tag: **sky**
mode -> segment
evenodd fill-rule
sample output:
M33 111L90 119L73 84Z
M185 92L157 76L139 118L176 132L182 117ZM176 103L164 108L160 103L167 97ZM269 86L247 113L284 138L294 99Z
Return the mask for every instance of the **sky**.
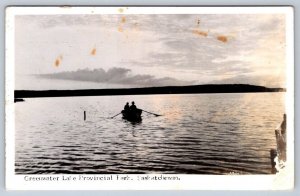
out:
M77 89L114 88L183 85L214 84L246 84L261 85L269 87L286 87L286 59L285 16L278 14L184 14L128 15L124 14L106 15L95 14L83 15L20 15L15 17L15 88L19 90Z

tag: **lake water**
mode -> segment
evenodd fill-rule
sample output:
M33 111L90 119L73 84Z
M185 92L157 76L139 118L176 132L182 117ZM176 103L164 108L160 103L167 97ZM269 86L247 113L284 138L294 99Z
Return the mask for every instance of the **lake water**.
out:
M282 120L282 116L284 112L284 93L249 93L237 94L206 94L170 95L113 96L45 98L32 98L15 104L16 143L15 166L16 174L108 174L150 173L185 174L226 174L234 172L241 174L271 174L270 155L269 151L276 146L274 130ZM126 102L134 100L140 109L164 115L159 117L143 112L141 123L134 124L122 119L121 114L113 119L109 118L120 112ZM85 110L88 118L84 122L83 114Z

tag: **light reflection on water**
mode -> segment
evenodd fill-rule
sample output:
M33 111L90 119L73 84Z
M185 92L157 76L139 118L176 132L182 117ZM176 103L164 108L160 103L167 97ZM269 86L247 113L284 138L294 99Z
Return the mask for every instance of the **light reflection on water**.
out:
M252 94L214 94L119 96L58 98L33 98L16 104L16 174L83 173L87 174L120 173L162 173L199 174L225 174L232 172L247 174L263 174L270 173L271 168L269 150L275 147L275 139L274 130L281 121L284 110L284 93L256 93ZM120 115L113 119L109 118L120 112L126 102L132 100L136 102L137 106L145 110L164 115L157 117L143 112L143 122L133 124L122 119ZM87 120L83 121L83 111L87 111Z

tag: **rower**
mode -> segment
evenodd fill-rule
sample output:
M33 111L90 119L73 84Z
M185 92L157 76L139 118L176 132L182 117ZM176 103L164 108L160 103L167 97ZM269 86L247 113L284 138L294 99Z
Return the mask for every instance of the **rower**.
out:
M132 101L132 105L130 106L130 110L133 111L137 109L136 105L135 105L134 101Z
M124 107L124 111L129 111L130 107L129 108L129 103L128 101Z

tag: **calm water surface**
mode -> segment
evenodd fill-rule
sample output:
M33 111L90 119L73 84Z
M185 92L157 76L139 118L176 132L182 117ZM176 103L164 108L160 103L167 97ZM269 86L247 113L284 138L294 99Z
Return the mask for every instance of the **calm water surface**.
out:
M271 170L269 150L276 147L274 130L281 121L284 110L284 93L246 93L244 94L213 94L120 96L45 98L36 98L28 99L15 105L16 117L16 157L15 170L17 174L56 174L79 173L90 174L119 173L123 174L127 173L210 174L226 174L233 172L244 174L268 174ZM142 123L134 124L122 119L121 114L113 119L109 118L120 112L126 102L134 100L139 108L163 115L159 117L144 113ZM87 111L87 120L83 121L83 111Z

